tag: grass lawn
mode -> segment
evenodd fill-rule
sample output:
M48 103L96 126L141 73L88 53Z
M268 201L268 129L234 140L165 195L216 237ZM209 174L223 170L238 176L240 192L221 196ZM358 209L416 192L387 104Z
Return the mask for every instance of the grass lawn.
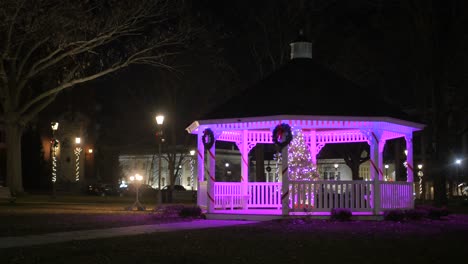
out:
M233 227L151 234L125 237L70 242L22 248L0 249L0 263L113 263L255 263L392 263L464 263L468 255L468 214L453 214L442 220L427 220L399 222L379 221L366 221L336 222L325 220L291 219L278 221L271 221ZM133 200L116 197L63 197L52 200L45 196L35 197L30 196L19 199L17 205L0 204L0 236L34 234L70 230L103 228L173 221L180 221L180 218L169 218L153 211L139 212L129 212L122 209ZM145 203L150 209L155 208L149 203Z
M263 222L255 224L224 228L153 234L107 239L80 241L25 248L16 248L0 251L0 263L178 263L380 263L459 263L466 259L468 244L468 215L450 216L444 220L427 220L398 223L383 221L378 222L370 221L334 222L326 220L290 220Z
M145 211L126 211L124 208L132 204L135 200L130 197L109 197L87 196L60 196L54 199L44 195L27 195L29 196L19 197L15 204L10 204L6 202L0 202L0 236L16 236L38 234L63 231L106 228L159 223L164 222L170 222L186 220L175 217L169 217L153 210L157 205L151 199L142 199L142 203L148 209Z

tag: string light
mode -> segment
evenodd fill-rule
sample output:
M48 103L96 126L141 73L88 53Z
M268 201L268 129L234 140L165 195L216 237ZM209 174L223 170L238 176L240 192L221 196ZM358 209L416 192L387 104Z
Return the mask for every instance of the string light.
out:
M295 181L304 181L317 180L319 177L316 166L312 162L311 155L304 140L302 133L300 129L297 129L292 132L294 136L289 148L288 155L288 171L289 179Z
M295 129L293 132L293 140L291 141L288 153L288 176L290 180L295 181L310 181L319 179L319 175L316 166L312 163L311 155L304 140L302 133L300 129ZM305 193L304 196L299 194L298 185L294 184L294 192L297 197L289 197L296 201L300 200L300 204L311 203L307 205L312 207L315 203L315 198L314 191L311 192L309 198L309 193ZM292 186L290 186L290 193L291 191Z
M59 140L53 139L52 142L52 182L55 183L57 179L57 159L56 154L58 147Z
M76 161L75 176L75 180L77 183L80 179L80 165L79 167L80 159L80 154L82 150L82 148L80 147L76 147L74 152L76 156Z
M190 182L192 190L194 189L194 160L195 159L191 158L190 162L190 166L191 180L191 184Z
M281 161L281 153L279 152L275 154L274 155L274 159L276 163L275 164L275 182L279 182L279 164Z

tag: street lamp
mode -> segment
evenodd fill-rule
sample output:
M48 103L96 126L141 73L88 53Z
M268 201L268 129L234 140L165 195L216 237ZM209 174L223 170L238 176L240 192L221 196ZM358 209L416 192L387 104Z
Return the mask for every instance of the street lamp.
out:
M388 181L388 171L389 165L387 164L384 165L385 169L385 181Z
M191 189L193 192L194 186L194 160L195 150L190 150L190 164L191 180Z
M419 164L417 165L418 169L419 170L417 175L419 176L419 197L421 200L422 196L421 198L423 192L423 188L422 181L423 174L422 167L423 169L423 164Z
M76 137L75 140L76 148L75 146L74 154L76 155L75 166L76 164L75 171L75 181L78 182L79 182L80 178L80 165L79 167L80 160L80 156L82 149L80 145L81 143L81 139L80 137Z
M156 133L156 135L158 139L158 152L159 156L158 163L158 195L157 199L158 204L162 204L161 181L161 145L163 141L163 137L162 139L163 133L162 126L164 122L164 115L157 115L155 118L158 126L158 130Z
M125 208L130 211L135 207L140 211L144 211L145 209L145 207L140 203L139 198L139 188L143 179L143 178L141 175L137 174L135 176L131 176L129 180L135 187L136 195L136 199L134 203L129 207Z
M337 170L339 165L335 163L334 165L335 171L335 180L339 180L338 175L338 174Z
M53 192L52 196L55 197L56 193L56 188L55 184L57 179L57 159L56 154L58 147L59 142L55 137L55 133L58 129L59 123L57 122L51 122L52 136L51 144L52 150L52 179L51 177L52 185L52 192Z
M459 180L460 166L461 168L462 161L461 159L457 159L455 160L456 168L456 179L458 185ZM457 190L457 194L459 192L458 188Z

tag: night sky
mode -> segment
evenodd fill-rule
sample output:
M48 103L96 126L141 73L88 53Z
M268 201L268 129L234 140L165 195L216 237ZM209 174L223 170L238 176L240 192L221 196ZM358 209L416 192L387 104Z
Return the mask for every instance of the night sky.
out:
M433 102L431 98L433 84L440 88L441 104L447 106L445 111L454 111L459 115L466 114L467 105L464 97L468 80L466 47L468 42L466 10L468 5L463 1L380 1L359 0L355 1L230 1L187 1L191 22L198 30L170 62L174 69L169 71L145 66L134 66L98 80L78 86L64 93L43 115L50 116L57 109L95 109L101 142L122 146L141 146L154 144L155 121L153 116L158 112L164 112L167 117L167 128L171 127L180 134L178 142L185 136L184 128L216 107L269 75L289 60L289 43L297 37L300 29L304 29L305 34L313 43L313 60L318 64L338 74L360 86L373 90L373 94L362 95L369 98L377 95L390 104L416 116L422 122L428 122L430 117L422 115L423 110L430 108ZM259 97L259 106L281 108L281 101L263 101ZM79 98L89 98L89 93L94 97L87 105Z

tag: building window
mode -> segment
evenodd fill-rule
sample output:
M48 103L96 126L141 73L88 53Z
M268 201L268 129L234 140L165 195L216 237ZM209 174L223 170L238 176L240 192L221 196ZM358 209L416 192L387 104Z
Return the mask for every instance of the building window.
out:
M187 177L187 184L185 185L190 186L191 181L191 177Z

